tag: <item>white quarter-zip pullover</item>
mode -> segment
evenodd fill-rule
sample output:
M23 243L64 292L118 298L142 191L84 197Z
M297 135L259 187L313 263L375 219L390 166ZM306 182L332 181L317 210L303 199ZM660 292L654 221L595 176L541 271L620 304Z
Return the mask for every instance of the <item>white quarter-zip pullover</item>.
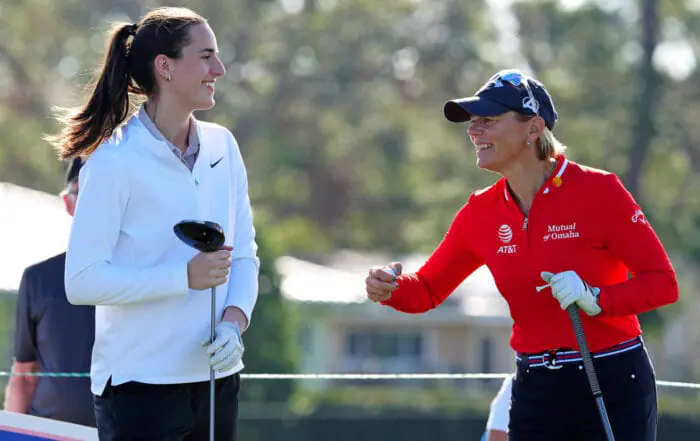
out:
M196 122L201 149L192 171L170 151L165 141L154 137L135 114L89 157L81 170L79 179L80 189L67 249L65 280L67 297L71 303L78 305L96 305L96 327L91 369L92 391L99 396L110 378L113 386L132 381L156 384L188 383L209 380L208 357L200 344L209 337L210 290L196 291L188 288L187 262L198 252L180 241L174 234L173 226L183 220L212 220L224 228L227 244L233 246L231 271L227 283L217 288L217 316L221 317L226 306L237 306L250 319L257 299L259 263L245 168L236 140L227 129L214 123ZM241 371L241 363L228 372L217 374L219 378Z

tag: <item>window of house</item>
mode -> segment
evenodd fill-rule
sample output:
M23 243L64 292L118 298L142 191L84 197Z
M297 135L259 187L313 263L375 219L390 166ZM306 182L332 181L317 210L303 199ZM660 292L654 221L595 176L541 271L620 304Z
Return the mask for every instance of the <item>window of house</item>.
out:
M422 335L418 332L374 331L353 331L348 333L346 340L346 355L355 358L375 358L379 359L402 358L410 358L417 359L421 358L423 347Z

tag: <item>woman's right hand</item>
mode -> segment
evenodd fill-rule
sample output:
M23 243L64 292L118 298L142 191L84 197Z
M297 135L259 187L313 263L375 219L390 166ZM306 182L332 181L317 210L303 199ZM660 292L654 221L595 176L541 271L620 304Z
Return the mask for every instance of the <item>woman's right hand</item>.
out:
M382 267L375 267L370 270L366 280L366 287L367 297L374 302L382 302L388 300L391 296L393 291L399 287L396 278L401 274L402 268L401 263L395 262L388 266Z
M220 250L212 252L201 252L194 256L188 263L187 267L189 288L196 290L202 290L225 284L231 264L231 255L232 247L227 245Z

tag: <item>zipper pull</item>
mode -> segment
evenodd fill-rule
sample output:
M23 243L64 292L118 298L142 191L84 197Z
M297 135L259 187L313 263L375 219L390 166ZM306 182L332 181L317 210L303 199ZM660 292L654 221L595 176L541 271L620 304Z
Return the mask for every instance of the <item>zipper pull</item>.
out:
M523 232L524 231L527 231L528 225L528 217L525 217L522 227Z

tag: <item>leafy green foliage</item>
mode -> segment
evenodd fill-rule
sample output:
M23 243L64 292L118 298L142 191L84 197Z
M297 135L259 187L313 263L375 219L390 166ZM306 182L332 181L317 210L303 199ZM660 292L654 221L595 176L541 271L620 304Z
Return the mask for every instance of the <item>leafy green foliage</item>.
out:
M295 373L300 352L297 343L298 320L293 305L286 303L279 290L280 280L274 266L274 249L258 228L257 239L259 247L258 255L261 261L259 281L259 298L248 329L243 336L246 351L244 357L245 373ZM257 402L285 402L294 391L294 381L278 380L271 382L249 381L245 380L241 390L242 400Z

